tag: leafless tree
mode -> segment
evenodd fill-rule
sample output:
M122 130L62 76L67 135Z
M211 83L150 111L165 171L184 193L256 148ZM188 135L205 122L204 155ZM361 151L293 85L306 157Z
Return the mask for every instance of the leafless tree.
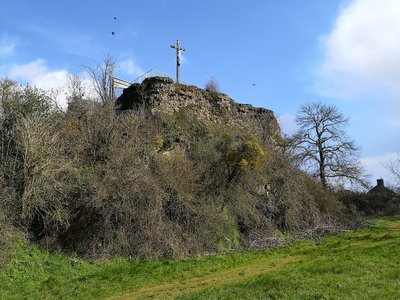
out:
M67 96L68 104L69 104L82 99L85 95L85 89L83 85L83 81L80 75L78 74L70 74L68 75L67 88Z
M386 166L389 171L397 182L398 188L400 185L400 151L399 151L395 160L392 161Z
M213 92L215 93L220 91L219 83L217 81L214 77L210 77L206 83L205 86L205 90L210 91L208 92Z
M115 61L109 54L104 60L102 64L97 65L95 68L87 66L85 66L88 73L92 80L93 86L96 93L99 97L102 102L113 101L115 97L114 98L113 79L113 75L115 71Z
M354 142L347 137L344 129L349 124L348 119L340 112L336 106L317 103L304 104L300 109L296 117L296 122L299 127L298 131L292 136L288 144L295 161L313 176L320 179L321 182L326 188L330 180L345 180L365 186L365 173L359 161L359 149Z

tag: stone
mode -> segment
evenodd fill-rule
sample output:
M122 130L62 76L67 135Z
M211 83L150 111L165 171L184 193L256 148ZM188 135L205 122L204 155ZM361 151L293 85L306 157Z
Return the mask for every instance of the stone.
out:
M195 86L190 86L178 83L167 77L152 77L146 79L140 84L133 84L128 88L124 90L122 94L117 100L117 110L122 111L134 109L141 107L148 109L154 114L170 115L175 113L182 109L190 109L193 114L199 119L227 125L235 125L245 129L252 133L262 141L277 146L282 139L279 125L272 111L264 108L257 107L247 104L241 104L237 103L226 94L208 91L199 88Z

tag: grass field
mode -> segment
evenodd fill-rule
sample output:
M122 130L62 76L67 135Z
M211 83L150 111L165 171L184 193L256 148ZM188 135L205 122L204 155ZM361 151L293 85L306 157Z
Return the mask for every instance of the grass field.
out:
M15 245L13 257L0 276L0 299L99 299L103 298L124 299L169 299L173 298L186 299L400 299L400 217L373 220L368 228L357 231L326 237L317 243L304 242L276 250L270 249L259 252L251 252L193 258L179 261L169 260L131 261L121 258L95 263L91 263L75 258L47 252L20 239Z

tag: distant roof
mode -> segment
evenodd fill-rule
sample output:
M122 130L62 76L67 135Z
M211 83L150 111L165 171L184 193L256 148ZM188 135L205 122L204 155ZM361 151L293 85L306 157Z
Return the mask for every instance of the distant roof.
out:
M390 189L384 186L384 182L383 179L377 179L377 185L368 192L369 193L376 193L390 195L396 195L396 193Z

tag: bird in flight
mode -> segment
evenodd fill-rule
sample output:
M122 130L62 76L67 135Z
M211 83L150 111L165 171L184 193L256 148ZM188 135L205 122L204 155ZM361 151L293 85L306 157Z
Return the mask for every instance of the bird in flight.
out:
M116 33L116 32L112 31L111 33L114 37ZM117 20L117 17L115 16L112 18L115 20Z
M256 86L256 83L253 83L252 86Z

